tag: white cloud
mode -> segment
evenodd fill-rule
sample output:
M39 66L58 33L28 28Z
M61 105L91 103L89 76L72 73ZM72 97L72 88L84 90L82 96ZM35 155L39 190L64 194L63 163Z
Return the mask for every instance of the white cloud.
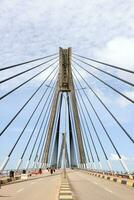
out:
M134 69L134 58L133 54L134 50L134 38L130 38L119 36L120 37L115 37L111 40L107 42L105 46L100 50L97 53L98 57L104 59L102 60L109 61L111 63L116 64L114 65L124 66L124 68L130 68Z
M131 102L121 97L120 97L116 99L116 103L120 106L124 108L132 104ZM125 94L124 95L128 96L130 98L134 101L134 91L127 91L123 93Z
M98 49L97 54L98 59L102 60L108 63L122 67L126 69L133 70L134 72L134 54L133 56L134 48L134 38L131 38L119 36L120 37L116 37L106 43L105 45L102 49ZM117 75L125 79L131 81L129 82L134 82L134 75L129 73L123 72L119 70L114 70L111 68L106 67L105 69L113 72Z
M117 154L111 154L110 159L111 160L119 160L119 158Z
M97 1L91 0L89 4L89 0L74 0L76 1L58 0L55 1L51 0L31 0L27 1L21 0L20 1L14 0L1 0L0 5L0 13L1 17L0 22L0 33L2 52L0 52L3 55L0 58L3 61L4 54L8 54L10 59L14 57L14 62L20 58L25 58L26 56L43 54L47 51L51 53L54 48L56 51L59 46L73 46L74 51L81 52L81 54L87 54L87 50L92 55L94 49L102 48L104 44L114 37L118 35L123 35L126 37L130 37L130 35L133 35L134 29L132 25L134 14L133 1L129 0L126 3L121 0L117 0L116 3L112 0L101 0Z
M117 154L112 153L110 157L110 160L116 161L120 159L119 158ZM130 161L134 161L134 157L127 157L123 155L121 155L121 157L123 160Z
M98 88L97 90L96 88L96 92L102 101L106 104L111 104L112 102L110 96L108 95L104 92Z

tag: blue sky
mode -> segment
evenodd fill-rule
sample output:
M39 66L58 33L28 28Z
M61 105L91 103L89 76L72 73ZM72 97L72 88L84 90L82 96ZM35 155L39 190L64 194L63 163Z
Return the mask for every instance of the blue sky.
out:
M27 1L23 0L0 0L0 68L23 61L57 52L59 47L72 47L73 52L83 55L101 60L129 69L134 70L134 58L133 54L134 50L134 25L133 21L134 17L134 4L133 0L129 0L125 1L121 0L92 0L73 0L58 0L54 1L50 0L31 0ZM81 70L82 74L95 89L99 95L117 117L130 134L134 137L134 106L115 93L85 73ZM0 124L1 130L28 98L50 71L32 81L28 86L24 87L18 92L17 91L12 95L1 101L0 106ZM123 133L111 119L88 89L86 90L97 109L115 142L118 147L121 154L128 164L130 169L134 170L134 147ZM24 125L26 120L27 114L27 108L23 115L13 123L12 127L1 137L0 148L0 163L4 158L11 147L18 133ZM134 99L134 89L119 82L115 82L115 80L94 70L91 71L102 78L125 94ZM110 146L94 116L87 102L86 103L91 113L104 143L107 148L109 156L113 161L114 165L118 168L117 159L115 153ZM0 89L1 94L5 93L28 77L35 73L29 72L27 76L22 76L9 82L11 84L1 84ZM134 76L102 66L102 68L134 83ZM19 67L13 70L7 70L5 73L1 72L0 77L4 78L34 65L29 64L28 66ZM16 155L10 165L13 166L21 151L21 144L16 151ZM37 96L31 106L31 111L38 98ZM34 119L29 128L29 132L34 124ZM87 86L82 82L85 87Z

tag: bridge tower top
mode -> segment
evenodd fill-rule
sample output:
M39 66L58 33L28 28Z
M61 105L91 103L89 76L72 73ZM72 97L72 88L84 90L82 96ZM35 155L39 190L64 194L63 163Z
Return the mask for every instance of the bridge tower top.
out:
M70 86L71 76L71 58L72 50L71 48L65 49L64 49L60 47L59 50L59 90L63 92L70 92L71 90Z

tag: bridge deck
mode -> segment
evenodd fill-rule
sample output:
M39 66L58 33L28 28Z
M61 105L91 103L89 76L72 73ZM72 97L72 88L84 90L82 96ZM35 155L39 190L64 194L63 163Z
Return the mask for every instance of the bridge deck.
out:
M127 186L126 186L116 183L108 181L109 180L100 179L97 177L91 176L83 172L79 172L81 171L77 172L68 173L68 176L71 184L75 199L80 200L121 200L132 200L134 196L134 188L130 188Z
M11 200L9 199L16 200L40 200L47 199L51 200L55 200L58 198L58 194L60 185L60 177L61 175L57 173L56 173L52 175L48 175L47 173L46 177L44 177L37 179L27 181L3 186L1 190L0 191L0 199L3 200Z
M90 174L83 172L85 171L77 171L67 170L68 177L71 188L71 189L73 193L74 200L127 200L132 200L134 196L134 188L123 185L93 176L89 175ZM57 172L52 175L48 174L47 172L45 176L44 176L33 179L29 179L28 181L3 186L1 190L0 191L0 199L5 200L13 199L14 200L24 200L22 199L29 200L41 200L45 199L54 200L58 200L59 191L61 180L61 176L60 171L58 172Z

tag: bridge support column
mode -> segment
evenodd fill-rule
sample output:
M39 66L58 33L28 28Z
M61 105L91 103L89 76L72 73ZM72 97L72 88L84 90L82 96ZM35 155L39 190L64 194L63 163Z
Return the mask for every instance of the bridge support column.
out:
M47 163L48 163L48 159L50 147L54 125L55 118L56 114L59 97L59 94L65 92L70 94L70 99L71 101L74 118L76 133L78 145L79 155L80 160L80 164L84 164L86 159L85 160L85 155L82 138L81 133L80 125L80 121L78 113L76 98L75 94L75 90L73 80L71 64L71 48L67 49L64 49L60 48L59 51L59 69L58 80L56 85L56 89L53 101L53 105L51 113L50 118L47 136L46 142L44 150L44 162Z

